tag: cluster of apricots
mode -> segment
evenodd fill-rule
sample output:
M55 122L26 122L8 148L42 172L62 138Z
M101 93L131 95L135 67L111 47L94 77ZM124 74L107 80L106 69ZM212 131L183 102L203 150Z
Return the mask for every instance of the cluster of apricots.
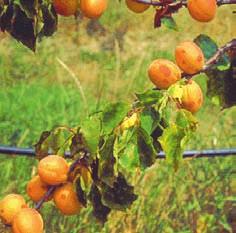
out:
M217 0L188 0L187 3L187 7L190 14L195 20L202 22L208 22L214 19L216 13L217 7ZM140 3L135 0L126 0L126 4L129 9L133 12L138 13L142 13L147 10L150 6L149 4L141 3Z
M204 56L202 50L195 43L190 41L185 41L187 42L183 42L177 46L175 52L175 56L176 64L168 60L164 59L158 59L153 61L150 65L148 69L148 74L151 81L158 89L167 89L181 79L183 72L188 75L192 75L196 74L201 71L204 65ZM203 101L203 94L201 89L199 85L193 80L189 80L182 88L183 89L182 98L179 104L180 107L185 109L193 113L198 111L202 105Z
M38 175L34 176L27 184L26 192L31 200L36 203L44 199L50 187L56 187L50 196L44 201L48 201L52 200L61 213L65 215L74 215L79 213L83 205L79 201L75 190L74 189L73 180L69 172L70 168L69 164L64 158L57 155L50 155L39 161L38 168ZM0 201L0 217L3 223L12 227L12 233L43 233L44 225L43 220L39 212L35 209L28 206L23 196L16 194L9 194ZM84 177L87 183L91 178L90 173L87 172L87 168L80 166L80 175Z
M66 0L68 1L62 0L53 0L53 4L57 14L68 17L76 14L79 9L85 17L93 19L99 18L104 12L107 8L108 4L108 0ZM195 20L202 22L208 22L214 19L216 13L217 7L217 0L187 0L187 7L190 14ZM130 11L137 13L142 13L147 10L151 6L148 4L140 3L135 0L125 0L127 6Z
M89 17L87 18L95 19L100 17L106 9L108 4L108 0L66 0L53 0L53 4L57 14L68 17L76 14L78 10L80 10L84 16Z

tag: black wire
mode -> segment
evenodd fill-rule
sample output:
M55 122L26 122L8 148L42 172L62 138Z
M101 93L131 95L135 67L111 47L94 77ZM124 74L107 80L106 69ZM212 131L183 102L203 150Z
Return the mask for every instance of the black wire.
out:
M185 151L183 155L184 158L190 158L194 157L198 158L209 157L220 157L231 156L236 155L236 148L231 148L229 149L214 149L198 151L196 150ZM13 155L25 156L34 157L35 155L35 150L30 148L20 148L16 147L0 146L0 154ZM165 156L164 152L160 152L157 156L157 159L163 159L166 157ZM65 155L66 157L70 157L70 153L68 151Z

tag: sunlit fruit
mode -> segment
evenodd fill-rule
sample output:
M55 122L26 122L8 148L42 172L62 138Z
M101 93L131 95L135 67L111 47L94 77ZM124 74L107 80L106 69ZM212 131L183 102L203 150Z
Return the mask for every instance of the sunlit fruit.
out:
M176 48L175 53L175 57L177 65L186 73L189 74L194 74L198 72L203 68L204 64L204 55L200 47L198 47L195 43L190 41L186 41L179 44Z
M82 206L78 199L72 183L68 182L60 187L58 187L55 191L53 196L54 202L57 208L65 215L73 215L79 213L82 207Z
M152 62L148 69L148 73L150 80L154 83L157 88L162 89L166 89L176 82L181 79L181 72L178 66L176 65L172 62L168 60L164 59L157 59Z
M2 219L5 224L11 224L15 215L23 208L26 208L27 206L27 205L24 199L21 195L15 194L10 194L6 196L0 201L0 218Z
M14 218L12 227L13 233L43 233L44 223L43 225L43 220L40 214L34 209L28 208L24 208L26 209L22 209Z
M137 13L141 13L147 10L148 9L150 5L136 2L135 0L126 0L126 4L128 8L129 9L134 12Z
M80 0L80 9L81 11L86 17L94 19L95 18L99 18L104 12L107 8L108 4L108 0Z
M188 0L187 5L188 10L191 16L196 20L202 22L208 22L215 18L217 7L217 0Z
M66 160L63 158L59 156L55 155L50 155L40 160L38 167L38 173L42 181L50 185L57 185L62 183L66 181L67 179L67 175L69 170L69 166Z
M76 11L77 13L78 7L78 0L53 0L53 5L57 14L64 16L70 16L75 15Z
M193 113L197 112L201 107L203 103L203 95L202 91L200 87L195 81L191 80L190 79L187 84L183 86L183 93L181 101L181 107Z
M48 184L44 183L38 175L37 175L30 180L27 185L26 191L28 195L31 199L32 201L37 202L45 195L48 190Z

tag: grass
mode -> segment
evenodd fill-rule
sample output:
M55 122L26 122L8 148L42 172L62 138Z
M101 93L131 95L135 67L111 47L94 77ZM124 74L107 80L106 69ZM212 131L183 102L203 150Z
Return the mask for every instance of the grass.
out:
M2 35L0 47L0 75L1 79L0 96L0 143L14 146L31 147L37 140L42 131L50 129L56 125L77 125L84 119L87 107L91 113L107 102L121 100L130 101L134 98L133 93L141 91L151 87L146 74L147 65L154 59L160 57L174 60L173 54L174 48L178 42L194 38L200 33L205 33L211 36L221 45L236 36L233 24L236 16L232 14L230 7L223 7L219 9L217 18L212 23L205 25L195 22L186 14L186 10L181 10L179 14L175 16L179 26L178 32L168 30L164 28L157 30L152 29L152 9L140 17L128 12L123 3L120 8L115 1L100 21L105 28L104 34L101 29L93 30L92 35L88 35L89 23L86 19L77 26L72 19L60 21L59 30L54 37L43 40L39 46L37 53L33 54L22 46L8 37ZM95 222L91 215L91 209L85 210L78 216L74 217L62 217L51 204L47 204L43 209L46 225L46 233L91 233L95 232L112 233L157 233L185 233L232 232L230 225L227 221L235 199L233 195L236 187L233 181L233 171L234 158L223 158L219 159L195 159L185 161L177 174L172 174L167 164L163 161L158 161L144 173L138 175L133 179L139 198L128 212L112 212L107 223L103 228ZM210 99L206 99L203 109L199 112L198 117L200 122L198 132L188 145L189 149L224 148L236 147L236 131L235 126L236 108L220 111L219 107L212 104ZM1 181L0 190L1 196L11 192L25 193L25 185L35 171L35 160L28 158L10 157L1 155L0 160L1 167L0 172ZM58 58L64 62L75 75L76 80L58 63ZM205 91L206 81L205 76L198 76L197 80ZM78 84L78 79L85 94L88 107L84 104Z

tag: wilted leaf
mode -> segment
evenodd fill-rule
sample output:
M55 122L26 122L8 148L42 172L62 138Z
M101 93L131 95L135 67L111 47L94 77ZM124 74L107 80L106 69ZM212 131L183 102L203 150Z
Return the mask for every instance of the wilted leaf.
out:
M230 68L228 70L220 71L218 69L214 68L211 69L206 72L207 77L208 75L207 86L207 95L211 97L219 97L220 103L223 107L223 108L227 108L235 105L236 103L236 91L235 93L236 87L236 77L235 73L236 65L236 59L232 60Z
M117 162L114 156L114 151L115 135L112 135L107 138L102 146L99 151L99 160L98 175L100 179L108 185L111 186L113 186L113 184L116 179L115 163Z
M49 131L44 131L41 135L39 140L35 145L35 152L37 159L41 159L47 156L48 156L49 150L49 144L48 139L51 134L51 132Z
M131 206L133 202L137 199L137 195L134 194L134 190L133 186L129 185L122 174L119 174L116 181L115 180L114 185L113 187L107 186L109 185L103 184L101 187L102 201L104 204L112 209L121 210L125 210Z
M93 184L91 188L90 194L89 195L89 199L93 207L93 211L92 212L94 216L97 220L103 224L107 221L107 217L111 210L111 209L103 204L101 198L101 194L99 190L95 184Z
M102 128L105 134L109 134L122 120L127 113L129 109L129 105L127 103L119 102L117 103L107 105L102 114Z
M137 129L137 143L139 155L140 161L141 166L144 168L151 166L155 161L157 154L157 153L153 145L153 140L151 136L142 128L141 127Z
M87 199L86 194L82 188L81 184L81 180L80 177L77 177L76 182L75 180L76 193L79 201L85 208L87 205Z
M156 104L160 101L163 96L163 92L162 91L154 90L149 90L143 93L136 93L136 96L138 100L139 100L141 104L146 106L150 106L154 104Z

